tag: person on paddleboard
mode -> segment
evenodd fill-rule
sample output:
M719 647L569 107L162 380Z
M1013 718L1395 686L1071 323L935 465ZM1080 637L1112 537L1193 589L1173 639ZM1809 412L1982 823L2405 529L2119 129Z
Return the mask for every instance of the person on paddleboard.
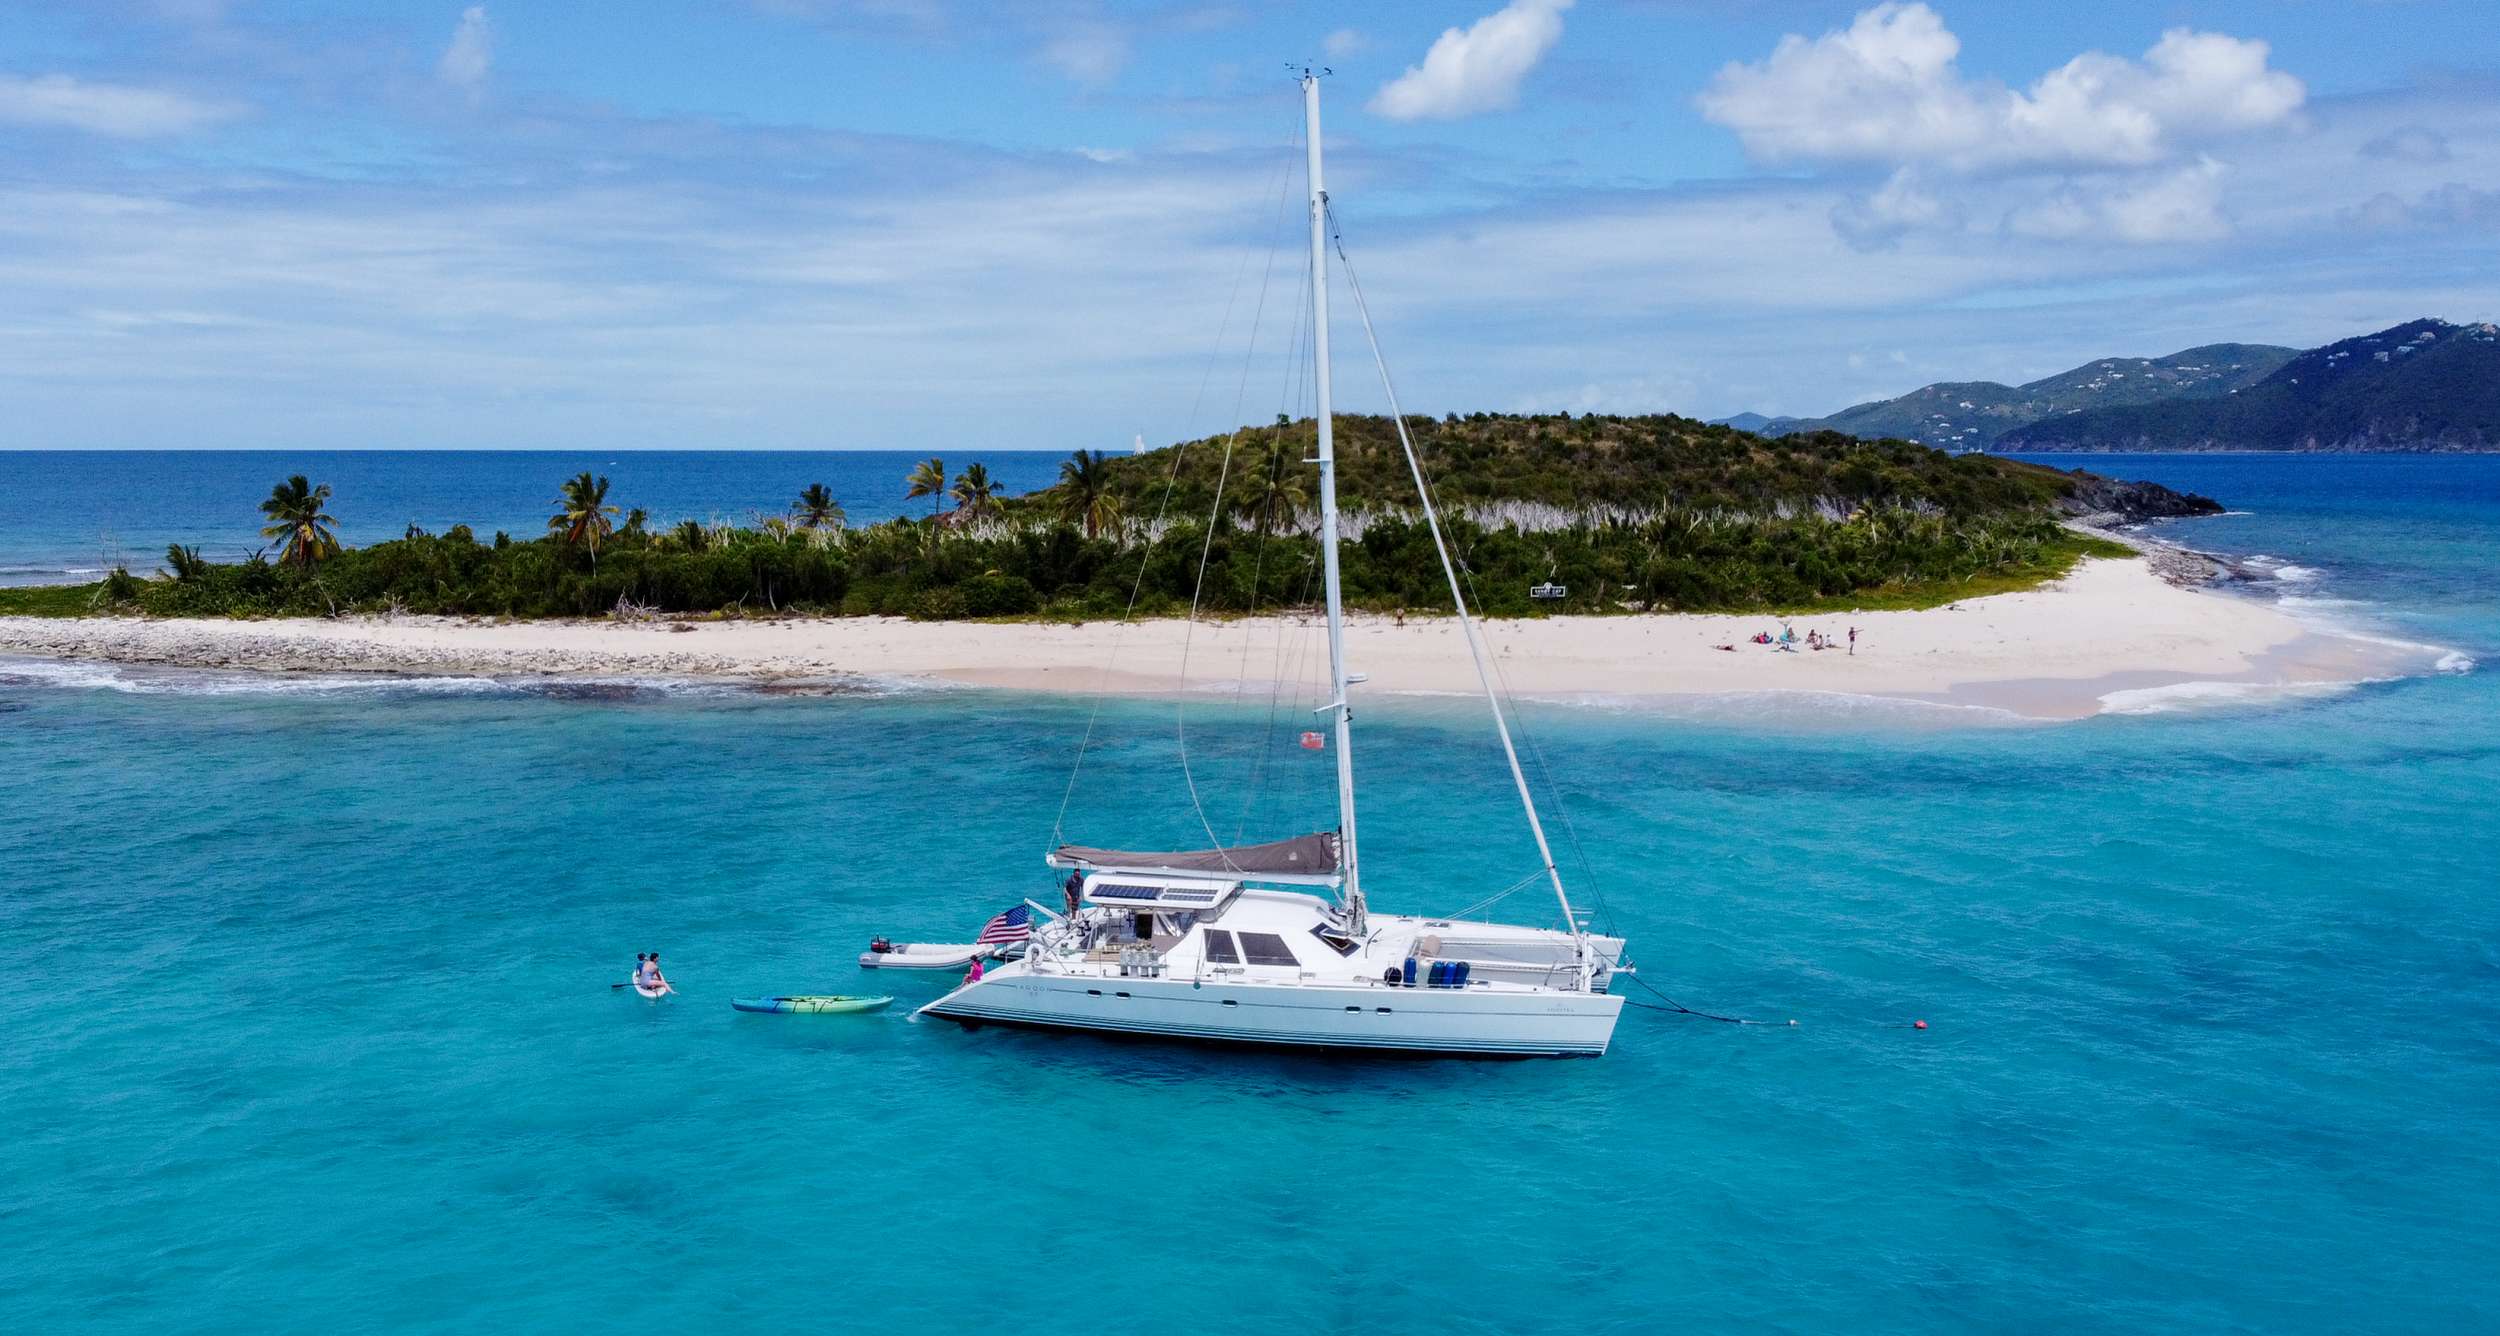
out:
M634 979L635 987L645 991L655 991L674 992L661 973L656 952L638 954L638 963Z

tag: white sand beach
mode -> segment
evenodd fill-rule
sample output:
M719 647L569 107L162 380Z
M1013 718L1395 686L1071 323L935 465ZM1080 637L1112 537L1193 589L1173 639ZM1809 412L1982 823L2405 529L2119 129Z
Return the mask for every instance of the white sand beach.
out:
M2167 584L2141 559L2095 559L2055 585L1922 611L1819 614L1789 619L1799 637L1816 630L1843 641L1837 650L1787 652L1748 642L1755 632L1780 632L1777 616L1641 615L1488 622L1485 635L1509 690L1522 696L1632 698L1782 691L1838 693L1984 706L2042 719L2077 718L2169 688L2212 683L2250 689L2361 681L2428 669L2411 651L2385 642L2320 633L2264 602ZM890 618L519 622L413 616L259 621L0 618L0 652L121 663L281 672L725 677L783 682L842 677L923 678L1001 688L1139 694L1318 677L1323 653L1316 617L1080 624L915 622ZM1370 678L1360 692L1473 692L1477 683L1456 622L1450 618L1358 616L1348 623L1349 664Z

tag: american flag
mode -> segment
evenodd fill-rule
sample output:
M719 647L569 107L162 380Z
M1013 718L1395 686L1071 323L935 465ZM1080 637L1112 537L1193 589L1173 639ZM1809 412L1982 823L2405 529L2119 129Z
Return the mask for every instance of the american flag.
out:
M1028 906L1019 904L989 920L976 939L977 944L1005 944L1025 941L1031 936L1031 913Z

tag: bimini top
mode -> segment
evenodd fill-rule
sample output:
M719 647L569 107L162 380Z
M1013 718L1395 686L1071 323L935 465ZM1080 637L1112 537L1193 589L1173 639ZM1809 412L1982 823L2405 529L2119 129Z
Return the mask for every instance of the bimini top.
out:
M1258 845L1187 851L1123 851L1062 844L1046 860L1052 867L1132 874L1216 875L1276 882L1335 885L1339 879L1340 843L1336 832L1320 832Z

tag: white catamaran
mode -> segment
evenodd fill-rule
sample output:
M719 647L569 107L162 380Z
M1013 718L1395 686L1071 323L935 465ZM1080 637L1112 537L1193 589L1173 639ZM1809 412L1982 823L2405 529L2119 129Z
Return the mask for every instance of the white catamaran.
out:
M1046 861L1070 874L1069 913L1041 912L1022 958L999 965L922 1008L922 1014L956 1021L1307 1048L1497 1056L1596 1056L1607 1050L1624 1001L1607 991L1625 943L1592 932L1569 900L1515 749L1508 720L1384 365L1390 407L1539 857L1562 911L1561 929L1375 913L1367 905L1357 831L1348 686L1362 678L1348 671L1344 651L1328 340L1327 194L1323 186L1318 73L1301 77L1305 107L1320 528L1327 628L1338 829L1265 844L1180 852L1139 852L1062 844Z

